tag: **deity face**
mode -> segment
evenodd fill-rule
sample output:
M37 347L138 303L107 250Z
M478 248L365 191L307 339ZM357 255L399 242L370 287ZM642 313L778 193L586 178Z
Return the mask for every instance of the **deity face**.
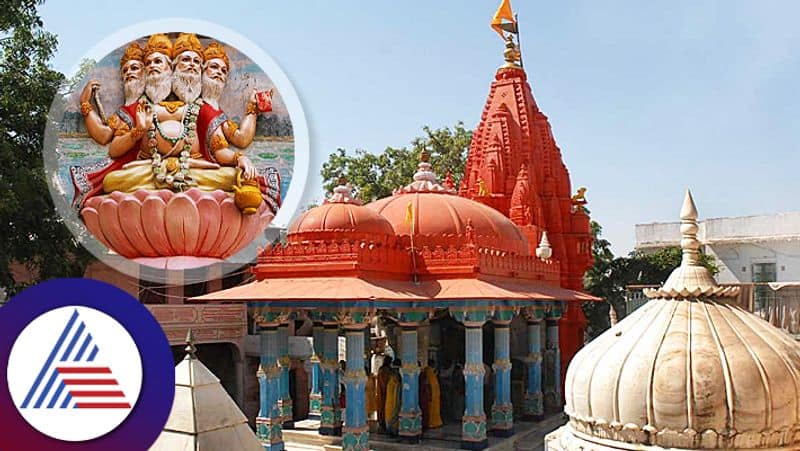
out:
M176 57L174 70L177 72L190 73L195 73L199 75L201 73L202 63L201 57L195 51L185 51Z
M144 65L142 61L138 60L130 60L125 63L121 69L121 76L123 83L125 98L125 103L128 104L136 100L144 91L145 86L144 73Z
M149 76L154 74L158 74L166 72L171 72L170 66L171 62L169 58L165 55L159 52L153 52L145 57L145 62L146 74Z
M202 78L202 95L203 99L210 103L216 108L218 108L218 102L221 97L225 84L227 80L228 70L227 66L223 60L219 58L214 58L206 62Z
M145 92L150 100L157 103L167 98L171 91L171 83L172 71L170 61L165 55L158 52L154 52L145 57Z
M179 99L185 102L191 102L195 100L200 96L202 87L201 82L201 73L202 61L200 57L196 52L190 51L186 51L177 56L172 79L172 90Z

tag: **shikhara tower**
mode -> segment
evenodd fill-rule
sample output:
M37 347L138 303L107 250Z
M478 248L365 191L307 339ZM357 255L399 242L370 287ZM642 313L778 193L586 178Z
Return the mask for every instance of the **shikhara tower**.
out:
M552 247L554 259L560 262L561 287L577 290L583 289L583 275L592 263L592 234L582 193L573 196L569 174L547 118L536 105L525 71L518 62L519 54L512 41L507 40L505 55L506 63L497 70L478 126L474 133L459 191L460 195L493 207L511 219L527 236L532 256L545 231ZM583 344L586 321L579 303L568 303L561 322L560 339L562 350L562 375L571 358Z

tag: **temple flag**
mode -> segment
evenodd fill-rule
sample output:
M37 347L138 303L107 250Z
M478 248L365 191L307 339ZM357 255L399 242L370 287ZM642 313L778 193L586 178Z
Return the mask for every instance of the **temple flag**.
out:
M503 31L507 31L516 34L518 34L517 23L511 8L510 0L503 0L493 17L491 23L491 27L503 37ZM503 19L504 19L511 23L503 23Z
M405 222L410 225L413 224L413 209L412 202L409 201L407 205L407 209L406 213Z

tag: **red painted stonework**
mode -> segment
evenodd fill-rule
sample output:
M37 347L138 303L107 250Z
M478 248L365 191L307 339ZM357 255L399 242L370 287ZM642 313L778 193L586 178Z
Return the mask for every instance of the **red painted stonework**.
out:
M524 69L504 67L497 71L479 124L473 136L464 175L459 190L459 195L493 207L508 217L526 234L532 255L541 238L542 230L546 231L553 250L553 258L560 263L560 279L562 287L581 291L583 287L583 275L593 262L591 251L592 238L588 216L583 207L572 201L572 191L569 174L554 138L547 118L539 109L533 97ZM562 356L562 375L566 374L567 364L582 345L586 320L578 303L569 303L561 321L560 337Z

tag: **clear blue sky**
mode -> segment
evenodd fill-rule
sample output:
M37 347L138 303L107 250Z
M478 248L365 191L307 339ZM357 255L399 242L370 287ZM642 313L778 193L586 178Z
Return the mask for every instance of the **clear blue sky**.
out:
M537 103L550 120L575 186L588 186L589 207L618 254L632 249L635 223L677 219L685 187L691 186L702 217L735 216L800 209L800 189L798 143L800 136L800 26L800 1L580 1L558 2L511 0L521 22L524 61ZM59 35L59 47L54 66L68 72L95 43L120 28L155 18L180 17L207 20L238 31L270 54L288 74L301 98L310 127L312 158L307 200L322 198L318 169L328 154L338 147L380 151L386 146L406 145L426 124L436 127L463 121L470 127L476 127L496 67L502 63L502 41L487 25L500 0L374 1L260 1L256 2L154 1L124 2L50 0L40 9L47 29Z

